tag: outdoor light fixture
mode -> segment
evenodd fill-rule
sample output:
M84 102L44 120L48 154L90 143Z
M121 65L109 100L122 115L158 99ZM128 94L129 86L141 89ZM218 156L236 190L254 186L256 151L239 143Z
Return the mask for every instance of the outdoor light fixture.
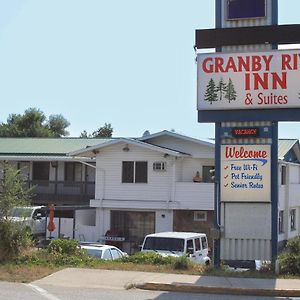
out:
M121 149L125 152L128 152L130 150L128 146L128 145L127 143L123 149Z

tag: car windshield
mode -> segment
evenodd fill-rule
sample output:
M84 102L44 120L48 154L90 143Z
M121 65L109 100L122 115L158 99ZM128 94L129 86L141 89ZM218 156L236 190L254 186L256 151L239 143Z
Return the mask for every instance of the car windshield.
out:
M31 216L32 210L31 208L26 208L21 207L17 208L13 208L10 215L13 217L17 217L26 218Z
M184 241L183 239L175 238L153 237L147 237L143 248L145 250L154 250L173 251L178 251L183 252L184 250Z
M102 258L102 250L98 249L85 249L89 255L100 258Z

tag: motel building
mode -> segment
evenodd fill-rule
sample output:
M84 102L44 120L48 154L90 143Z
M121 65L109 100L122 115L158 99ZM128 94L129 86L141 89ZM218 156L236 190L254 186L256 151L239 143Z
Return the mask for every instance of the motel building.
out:
M36 186L32 205L42 205L55 204L57 208L55 215L56 229L51 235L55 237L63 236L85 241L110 241L131 254L138 251L145 235L150 233L166 231L193 231L206 233L212 246L211 230L214 226L214 183L211 178L210 170L214 168L214 145L212 141L205 141L167 131L163 131L137 138L86 139L72 138L49 139L45 138L0 138L0 160L8 162L21 170L30 186ZM298 140L281 139L278 144L278 189L279 193L278 212L278 238L280 247L289 239L300 234L300 149ZM192 180L198 171L200 175L200 180ZM258 174L253 181L259 183Z

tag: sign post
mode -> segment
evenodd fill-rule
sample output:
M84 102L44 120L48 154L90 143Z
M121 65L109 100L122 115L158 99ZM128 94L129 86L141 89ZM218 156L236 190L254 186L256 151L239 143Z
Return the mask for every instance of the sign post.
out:
M283 40L282 32L286 32L284 40L295 44L295 37L292 33L300 29L299 25L277 26L278 10L277 0L216 0L216 30L202 30L196 32L196 48L216 47L216 53L197 53L197 104L199 122L215 122L215 227L221 234L214 241L214 264L219 267L221 259L230 261L259 260L275 260L277 256L278 236L277 220L278 216L278 121L300 121L300 88L298 88L298 79L300 75L300 50L277 50L277 44ZM200 40L203 33L204 41ZM223 34L227 35L225 40ZM299 43L300 38L296 38Z

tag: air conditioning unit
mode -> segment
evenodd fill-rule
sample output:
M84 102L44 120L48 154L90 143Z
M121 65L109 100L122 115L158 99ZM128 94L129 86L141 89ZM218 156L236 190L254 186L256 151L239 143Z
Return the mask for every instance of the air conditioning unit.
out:
M153 170L156 171L166 171L166 162L154 162L153 165Z

